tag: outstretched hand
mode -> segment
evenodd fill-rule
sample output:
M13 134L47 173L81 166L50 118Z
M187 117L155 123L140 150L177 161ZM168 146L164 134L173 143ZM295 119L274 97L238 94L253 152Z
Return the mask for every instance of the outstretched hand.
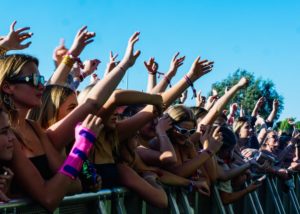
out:
M93 40L92 38L95 37L95 33L94 32L90 32L87 30L87 26L84 26L78 31L74 39L74 41L69 51L72 56L77 57L79 56L85 47L87 45L94 41Z
M123 63L129 67L133 66L136 60L139 56L141 52L138 49L134 54L134 45L139 39L140 32L135 32L130 38L128 42L127 48L124 56L122 60L122 65Z
M200 56L196 58L196 59L193 63L190 69L188 74L190 78L194 79L195 80L208 73L212 70L214 62L206 60L200 60Z
M17 22L18 21L15 21L11 24L9 33L0 40L0 45L8 50L21 50L27 48L31 45L31 42L28 42L24 44L20 44L24 41L29 38L34 34L30 32L25 32L31 28L29 27L25 27L15 30L15 26Z
M185 56L177 58L179 56L179 52L177 52L174 57L173 57L171 61L169 70L168 75L172 77L174 77L175 76L178 69L183 63L184 59L185 61Z

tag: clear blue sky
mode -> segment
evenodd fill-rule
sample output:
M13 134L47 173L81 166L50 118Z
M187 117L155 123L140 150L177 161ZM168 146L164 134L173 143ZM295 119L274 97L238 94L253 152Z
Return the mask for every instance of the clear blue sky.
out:
M98 73L102 76L110 51L118 52L121 58L124 52L129 36L135 31L141 31L140 40L136 46L142 53L135 65L129 72L129 88L141 90L146 89L147 74L142 62L153 55L159 63L161 72L167 70L172 56L177 50L187 57L174 82L186 72L198 54L215 62L214 71L196 82L196 88L202 90L205 95L211 88L211 84L224 78L229 74L239 68L245 69L265 79L271 79L275 84L277 91L284 97L285 105L281 118L294 116L300 119L300 93L298 87L300 83L300 1L278 1L280 0L264 1L253 0L249 1L237 0L233 1L217 0L206 1L158 0L145 1L121 0L51 0L46 1L36 0L11 1L1 1L1 9L0 34L6 34L12 21L17 20L17 27L30 26L34 35L31 40L33 44L24 52L37 56L40 60L40 71L48 78L53 70L53 63L51 59L53 49L58 43L60 38L65 38L67 47L70 46L77 31L82 25L87 25L89 30L96 32L95 42L89 45L82 54L82 59L93 58L99 58L102 62L98 69ZM126 88L126 78L121 82L120 87ZM194 100L190 100L191 91L189 91L188 104L193 104Z

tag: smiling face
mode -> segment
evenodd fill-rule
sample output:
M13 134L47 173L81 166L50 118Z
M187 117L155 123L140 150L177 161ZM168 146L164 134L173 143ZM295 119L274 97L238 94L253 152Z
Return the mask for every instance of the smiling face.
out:
M2 111L1 110L0 117L0 160L4 161L8 161L12 159L13 155L13 144L15 137L12 131L8 122L8 118L7 114Z

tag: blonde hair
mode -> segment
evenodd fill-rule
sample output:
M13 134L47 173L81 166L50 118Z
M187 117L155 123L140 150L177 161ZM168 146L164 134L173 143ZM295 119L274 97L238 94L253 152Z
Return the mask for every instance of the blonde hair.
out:
M61 106L66 100L70 95L75 94L75 92L71 89L65 86L59 85L48 85L43 92L42 101L42 106L39 108L35 108L30 111L27 118L38 121L40 124L42 128L46 129L50 126L58 121L58 116L59 110Z
M15 120L17 117L17 112L11 99L8 94L5 93L2 89L3 84L13 78L19 76L25 64L32 62L36 64L38 66L39 63L37 58L34 57L29 55L21 54L11 54L13 55L9 55L1 56L0 61L0 87L1 85L0 97L1 101L9 116L11 120Z
M192 111L188 108L183 105L174 105L170 107L166 110L167 113L173 121L173 123L177 123L176 124L186 121L190 121L194 123L196 126L196 122L195 117Z
M239 117L238 119L234 121L233 126L233 132L237 135L235 136L239 137L239 134L242 127L245 123L249 123L249 122L248 118L244 117Z

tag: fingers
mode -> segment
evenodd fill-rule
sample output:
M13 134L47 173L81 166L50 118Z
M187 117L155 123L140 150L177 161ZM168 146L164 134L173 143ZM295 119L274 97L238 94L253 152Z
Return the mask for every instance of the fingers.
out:
M23 27L25 28L21 28L15 31L18 35L19 34L22 32L30 29L30 27Z
M25 44L19 46L20 49L24 49L28 48L31 44L33 42L29 42Z
M10 26L10 32L14 32L15 24L16 26L17 21L14 21Z
M175 61L179 54L179 52L177 52L174 56L172 60L173 61Z
M129 43L133 44L132 45L138 41L139 39L140 32L136 32L130 37L129 42Z
M87 26L83 26L83 27L78 30L80 31L78 31L76 36L78 37L79 36L87 29Z
M133 56L134 56L135 60L138 58L141 53L140 49L139 51L138 49Z

